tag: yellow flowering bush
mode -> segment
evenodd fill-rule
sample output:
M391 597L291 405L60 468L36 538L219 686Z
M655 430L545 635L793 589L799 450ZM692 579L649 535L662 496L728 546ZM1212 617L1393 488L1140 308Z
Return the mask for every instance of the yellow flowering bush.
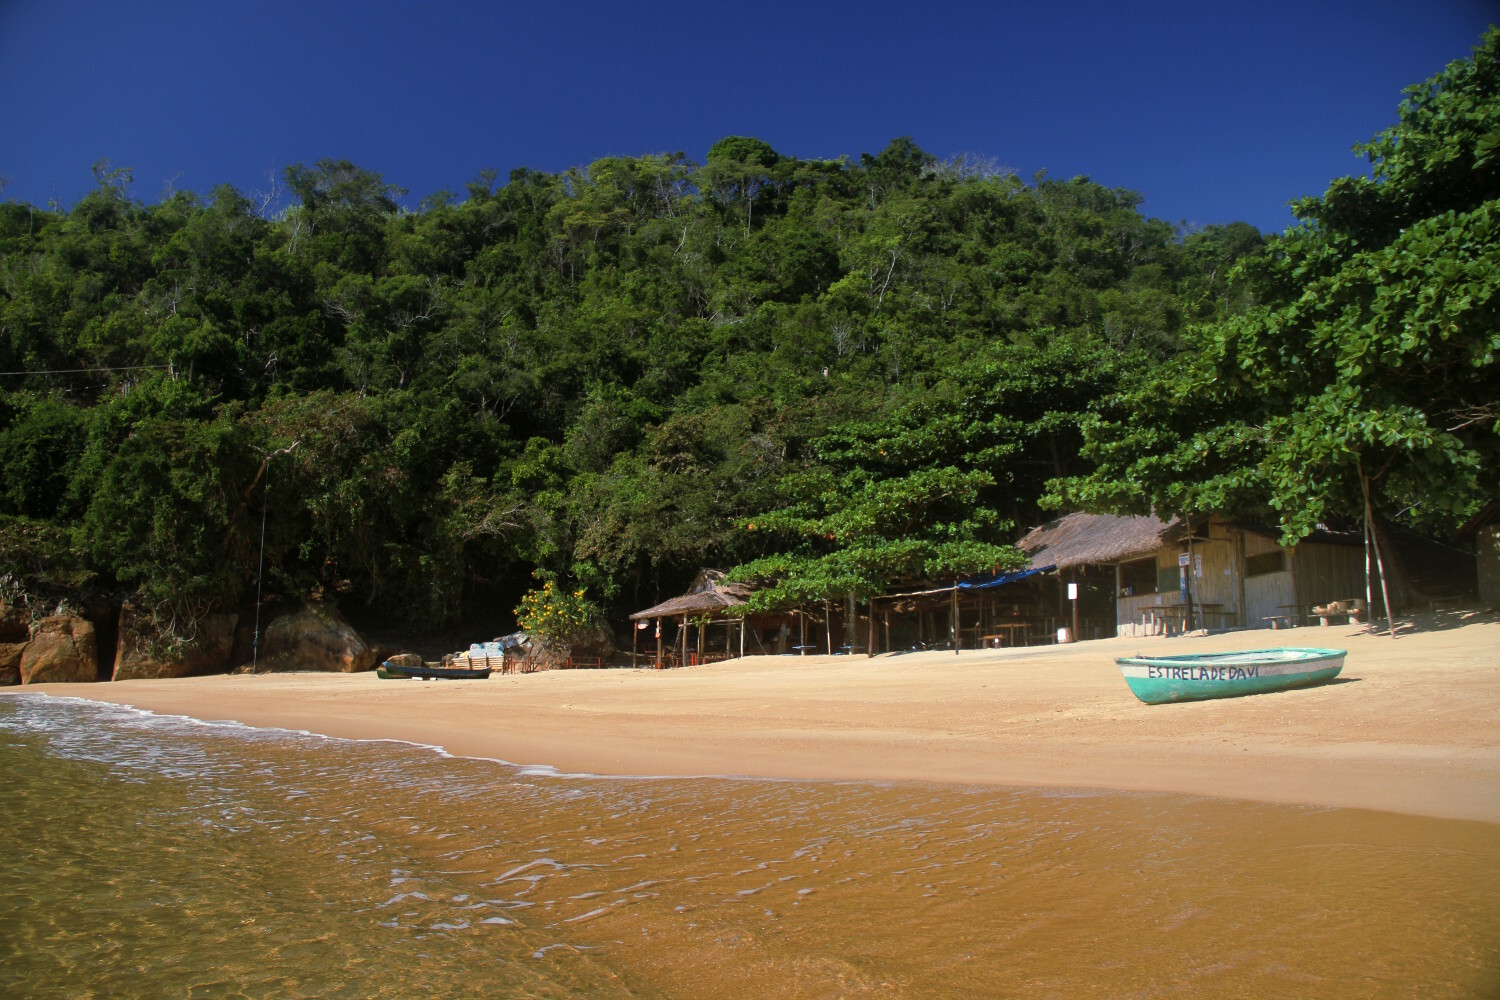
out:
M533 636L562 643L570 643L591 633L600 619L600 609L586 597L586 590L582 588L570 591L560 589L549 580L541 588L528 591L522 598L515 611L519 627Z

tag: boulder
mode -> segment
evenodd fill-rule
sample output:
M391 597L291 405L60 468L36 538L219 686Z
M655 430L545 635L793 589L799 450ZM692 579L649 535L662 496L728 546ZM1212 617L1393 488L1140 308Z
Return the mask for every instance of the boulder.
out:
M116 681L135 679L179 677L197 673L222 672L228 670L238 616L234 614L210 614L200 622L194 639L189 643L165 649L153 640L156 631L149 615L127 602L121 608L119 620L119 637L112 677Z
M22 684L53 682L92 682L98 678L98 664L95 627L85 619L71 615L55 615L43 619L35 625L21 655L20 671Z
M420 668L425 664L420 654L407 652L395 654L385 658L383 662L388 665L394 667Z
M353 627L333 609L325 605L311 605L299 611L275 618L266 629L262 639L258 669L265 671L285 671L296 670L342 672L370 671L376 664L376 654Z
M504 650L507 671L525 673L565 668L571 654L568 646L530 635L525 632L516 632L497 640Z
M606 660L615 653L616 647L613 633L606 624L600 623L585 635L576 638L569 644L571 655L575 657L598 657Z
M26 643L30 636L30 617L23 608L19 608L0 600L0 643Z
M26 647L27 642L0 642L0 686L13 686L21 683L20 663L23 652Z

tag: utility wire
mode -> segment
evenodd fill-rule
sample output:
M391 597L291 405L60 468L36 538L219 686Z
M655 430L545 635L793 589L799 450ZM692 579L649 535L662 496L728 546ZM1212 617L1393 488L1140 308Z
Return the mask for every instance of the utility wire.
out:
M0 372L0 376L46 374L59 374L82 373L105 371L122 371L160 369L170 369L172 365L143 365L139 366L99 367L53 370L31 370Z

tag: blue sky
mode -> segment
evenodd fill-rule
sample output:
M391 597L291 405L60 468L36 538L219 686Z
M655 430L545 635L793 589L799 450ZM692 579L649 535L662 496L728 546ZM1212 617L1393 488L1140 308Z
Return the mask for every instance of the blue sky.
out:
M72 204L93 185L90 166L101 157L134 169L136 198L156 202L169 185L205 194L222 182L253 193L289 163L349 159L408 189L410 205L441 187L458 191L483 168L561 170L605 156L682 150L697 161L725 134L757 135L788 156L855 158L905 134L939 158L967 152L987 156L1029 178L1040 169L1140 191L1151 216L1200 224L1244 220L1270 231L1289 225L1288 199L1322 192L1332 178L1364 169L1349 147L1393 123L1402 90L1468 53L1500 7L1477 0L1216 3L1122 2L865 3L634 3L280 2L103 2L0 0L0 173L10 200Z

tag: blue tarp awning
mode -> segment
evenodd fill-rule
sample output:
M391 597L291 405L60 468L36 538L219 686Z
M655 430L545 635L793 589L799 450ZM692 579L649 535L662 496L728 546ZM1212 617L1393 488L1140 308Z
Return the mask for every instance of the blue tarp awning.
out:
M987 589L1024 579L1037 574L1054 570L1055 564L998 574L987 578L980 578L961 581L957 584L960 589Z

